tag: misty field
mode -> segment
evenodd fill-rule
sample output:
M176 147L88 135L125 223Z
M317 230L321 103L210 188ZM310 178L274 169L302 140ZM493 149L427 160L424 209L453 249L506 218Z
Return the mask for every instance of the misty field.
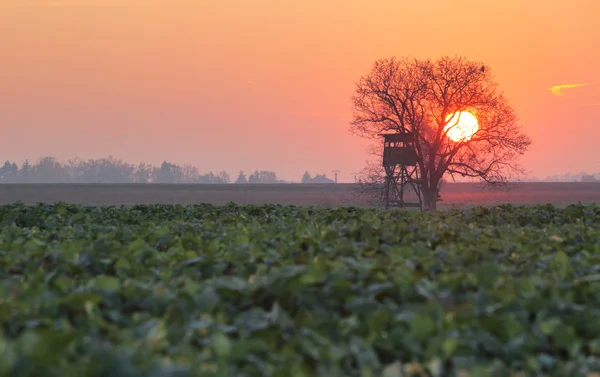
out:
M0 186L0 204L10 204L20 200L26 204L63 202L74 204L93 205L180 204L207 203L221 205L231 202L238 204L266 204L328 206L348 205L361 206L369 205L355 194L355 184L296 184L222 185L218 184L207 185L126 184L8 184ZM511 185L509 191L489 191L478 184L466 183L450 183L443 186L442 191L443 201L439 203L440 208L457 205L485 205L505 203L520 204L550 204L560 205L578 203L600 203L600 183L545 183L521 183Z

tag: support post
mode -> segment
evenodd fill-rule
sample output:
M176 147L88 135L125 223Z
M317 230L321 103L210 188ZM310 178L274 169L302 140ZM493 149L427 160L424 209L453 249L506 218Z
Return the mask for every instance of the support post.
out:
M412 133L406 132L399 132L394 134L381 134L384 138L384 142L383 165L386 173L383 196L384 208L396 207L403 208L411 207L423 209L423 203L420 183L417 154L413 143L414 139ZM415 198L409 198L404 194L411 191L415 194Z

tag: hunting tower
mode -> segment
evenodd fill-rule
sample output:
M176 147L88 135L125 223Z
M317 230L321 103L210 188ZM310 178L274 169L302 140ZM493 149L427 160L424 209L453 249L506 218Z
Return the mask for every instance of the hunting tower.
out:
M386 175L383 190L383 197L385 208L394 207L406 208L411 207L422 209L422 197L420 187L420 181L417 155L414 143L414 133L404 131L396 133L378 135L384 137L383 165ZM409 192L415 193L407 202L405 194Z

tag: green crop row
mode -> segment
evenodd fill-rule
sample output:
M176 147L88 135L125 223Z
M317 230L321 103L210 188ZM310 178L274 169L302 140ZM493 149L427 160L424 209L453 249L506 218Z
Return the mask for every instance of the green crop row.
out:
M0 208L0 376L70 376L165 377L220 376L334 377L339 376L598 376L600 369L600 206L590 205L474 208L426 213L350 208L322 208L274 206L151 205L128 207L88 207L63 204L28 206L18 203Z

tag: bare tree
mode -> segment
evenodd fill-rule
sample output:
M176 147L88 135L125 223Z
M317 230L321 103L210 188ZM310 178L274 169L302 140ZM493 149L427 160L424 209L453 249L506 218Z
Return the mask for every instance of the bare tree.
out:
M193 166L188 164L184 164L181 169L181 183L189 184L194 183L197 181L199 176L200 176L199 172L197 168Z
M152 166L144 162L140 162L134 169L132 180L135 183L149 183L155 181L155 175L154 177L155 170Z
M443 57L435 61L427 60L386 58L378 60L367 75L360 78L352 98L354 112L351 130L354 134L379 141L378 133L408 131L414 134L416 151L425 210L435 210L442 179L446 175L478 178L490 185L505 184L512 176L523 172L516 159L523 154L531 143L530 138L524 134L517 122L517 116L494 80L489 66L482 70L483 64L460 57ZM454 115L466 110L476 116L479 129L474 134L456 141L447 136L455 124L448 124ZM383 183L383 177L372 176L373 183L380 178Z
M231 182L231 180L229 175L226 171L222 171L216 174L220 184L227 184Z

